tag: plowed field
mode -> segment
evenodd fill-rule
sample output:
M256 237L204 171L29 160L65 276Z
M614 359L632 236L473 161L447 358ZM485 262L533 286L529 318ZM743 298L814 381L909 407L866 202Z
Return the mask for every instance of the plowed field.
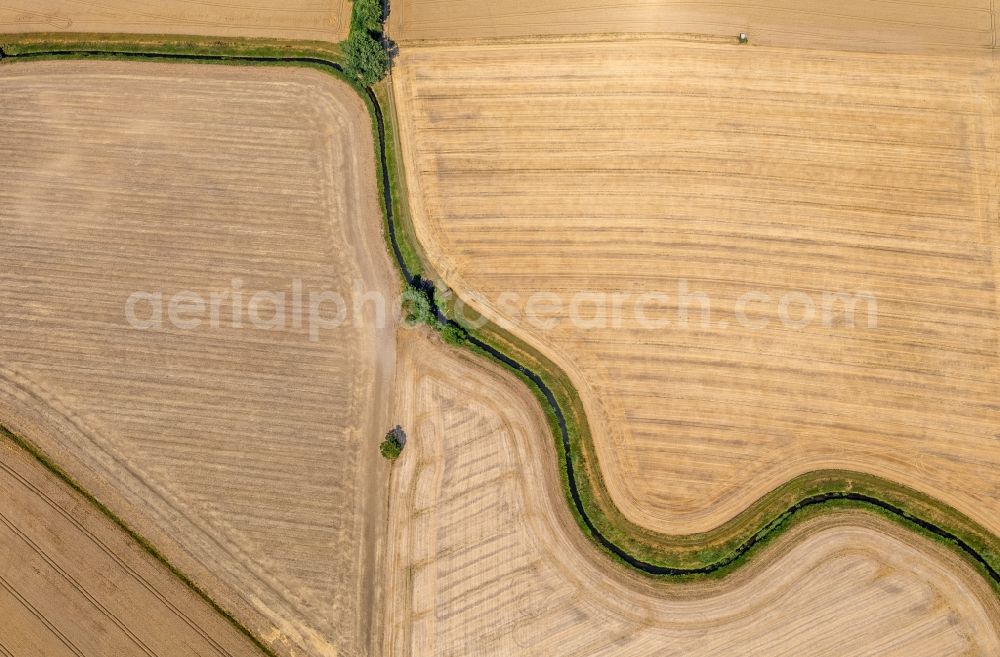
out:
M228 2L214 2L202 0L96 0L92 2L67 2L63 0L6 0L0 8L0 33L55 32L87 32L258 37L336 41L346 37L350 24L351 6L350 0L232 0Z
M953 50L986 49L995 43L993 4L988 0L933 0L927 3L889 0L850 0L836 3L819 0L777 0L691 3L678 0L631 0L613 3L602 0L510 0L501 3L472 0L398 0L390 5L390 33L397 41L434 40L462 40L582 34L632 34L649 33L694 35L735 41L738 34L746 32L754 44L874 51L889 50Z
M985 580L945 548L868 514L857 512L823 516L802 524L733 576L717 581L678 588L630 574L596 552L574 523L563 499L553 445L536 402L519 381L471 356L461 355L410 335L400 343L399 414L412 436L393 473L389 532L391 585L387 613L394 620L382 654L445 657L527 655L541 657L580 655L719 656L932 657L994 654L1000 647L1000 606Z
M808 471L830 468L867 472L923 490L1000 533L997 430L1000 425L997 314L996 70L991 58L861 54L650 41L418 47L405 48L394 78L417 234L439 272L457 293L548 355L570 376L587 409L603 477L615 503L631 521L663 533L684 534L716 528L781 483ZM839 294L858 296L853 323Z
M389 420L385 402L393 371L393 318L378 330L371 304L337 328L310 335L307 294L329 291L351 301L352 289L393 294L398 288L381 235L370 119L355 91L316 71L195 65L49 62L0 66L0 157L5 169L0 191L0 422L36 443L157 546L180 568L282 652L357 655L379 631L372 605L376 527L380 526L385 471L374 445ZM136 328L127 317L128 299L135 293L163 294L161 325ZM281 325L251 325L251 294L286 294L286 314ZM184 301L171 321L168 300L186 290L207 301L200 316ZM214 327L207 302L215 292L226 292ZM301 284L303 315L295 326L295 281ZM256 307L260 320L277 316L273 301ZM152 301L138 305L135 315L151 321ZM325 319L337 314L329 301L320 310ZM231 319L239 305L242 325Z

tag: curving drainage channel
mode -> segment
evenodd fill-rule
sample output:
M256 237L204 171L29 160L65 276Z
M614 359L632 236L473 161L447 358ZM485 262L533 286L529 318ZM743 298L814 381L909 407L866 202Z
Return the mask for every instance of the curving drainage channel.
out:
M626 564L644 573L661 576L708 575L731 565L763 541L783 520L801 510L839 500L846 500L880 509L952 544L983 568L995 585L1000 586L1000 573L973 547L956 535L878 498L856 492L831 492L814 495L801 500L776 519L766 525L728 555L712 564L695 568L669 567L650 563L637 558L604 536L592 521L580 497L572 458L571 443L563 410L551 390L539 375L489 344L470 334L468 342L508 368L525 376L542 394L556 418L560 433L569 490L575 510L595 541ZM342 74L345 70L339 63L315 57L297 56L286 57L195 54L148 53L110 50L78 50L68 49L9 54L0 51L0 60L7 59L23 60L64 57L111 57L120 59L225 62L305 64L332 69ZM395 219L386 144L384 116L380 103L370 86L364 89L373 108L377 129L382 190L391 248L397 265L407 283L424 291L430 299L435 316L443 324L461 329L458 323L446 317L435 299L433 283L411 272L407 266L399 245Z

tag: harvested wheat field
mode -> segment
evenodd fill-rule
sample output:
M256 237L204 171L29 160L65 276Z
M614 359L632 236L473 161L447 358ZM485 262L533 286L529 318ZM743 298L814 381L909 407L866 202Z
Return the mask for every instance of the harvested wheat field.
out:
M421 656L594 655L744 655L813 657L991 655L1000 651L1000 605L985 580L944 548L861 511L821 516L799 526L743 569L723 580L679 587L638 577L599 555L578 530L563 499L553 444L537 403L520 381L472 356L431 344L413 333L400 338L397 395L400 419L410 428L411 438L392 475L387 572L392 573L385 615L394 619L381 654Z
M227 2L214 2L206 0L101 0L82 2L67 2L63 0L6 0L0 8L0 33L57 32L85 32L198 35L238 37L272 37L276 38L338 41L346 37L349 29L351 9L350 0L231 0Z
M0 615L3 619L0 653L5 655L58 657L76 655L159 656L183 654L231 657L262 654L249 640L95 508L8 439L0 438L0 552Z
M371 302L352 309L352 291L393 294L399 288L382 240L370 119L360 98L347 85L317 71L197 65L50 62L0 66L0 156L5 172L0 191L0 309L0 424L35 442L281 654L363 655L380 628L374 612L376 533L384 519L386 469L376 450L387 416L394 361L394 317L379 330ZM311 335L308 294L339 293L351 309L347 322ZM127 318L128 299L136 292L162 295L160 326L153 325L156 303L147 297L133 308L137 325ZM317 314L333 323L338 306L327 300ZM275 296L251 299L258 291L285 296L281 322ZM302 293L300 324L296 324L295 281ZM222 292L215 323L210 298ZM182 291L203 297L204 307L181 295Z
M991 0L932 0L926 3L891 0L850 0L832 3L819 0L778 0L694 3L677 0L632 0L615 4L602 0L511 0L501 3L472 0L398 0L390 5L389 27L392 38L403 43L425 40L466 40L580 34L634 34L647 33L700 35L733 40L742 32L748 34L752 43L816 48L824 47L853 50L924 50L985 49L995 44L994 17Z
M882 476L942 499L995 532L1000 532L997 300L996 70L992 59L803 51L648 40L622 43L590 41L541 45L411 47L404 50L394 77L416 232L447 285L557 362L581 393L608 492L629 520L656 531L680 535L713 529L783 482L808 471L835 467ZM848 325L848 301L856 301L853 327Z

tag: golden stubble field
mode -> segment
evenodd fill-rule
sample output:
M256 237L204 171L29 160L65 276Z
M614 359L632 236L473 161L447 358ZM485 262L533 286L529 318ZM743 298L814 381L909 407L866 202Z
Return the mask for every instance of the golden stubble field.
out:
M558 362L580 392L593 431L603 477L617 506L634 522L657 531L682 534L713 529L783 482L813 469L843 468L876 474L928 492L1000 533L998 342L995 256L997 243L996 72L992 58L865 54L649 40L613 43L594 40L545 44L411 46L403 50L394 78L416 233L447 284ZM846 305L832 305L831 326L822 324L826 292L873 295L877 324L869 325L869 302L858 304L853 328L845 326ZM798 322L814 304L814 320L798 329L782 321L782 299L790 293L787 318ZM552 294L533 306L543 325L525 321L533 293ZM578 306L579 323L567 319L576 292L594 294ZM737 321L737 302L749 292L746 321ZM633 302L650 292L670 295L645 306ZM687 286L689 322L683 327L680 298ZM631 296L616 313L613 294ZM702 295L711 307L706 321Z
M336 41L346 37L349 29L351 9L350 0L232 0L228 2L215 2L203 0L103 0L68 2L64 0L6 0L0 8L0 33L55 32L87 32L258 37Z
M647 33L700 35L733 40L743 31L757 44L872 51L891 50L952 50L985 49L995 44L994 15L991 0L932 0L924 3L893 0L849 0L831 3L821 0L739 0L732 2L687 2L680 0L629 0L611 3L604 0L508 0L501 3L472 0L398 0L390 5L389 28L391 37L403 43L432 40L477 40L512 37L548 37L577 34L638 34Z
M324 330L311 341L308 320L296 328L290 299L282 329L251 327L249 296L259 290L290 294L296 278L305 293L328 290L349 296L354 287L393 295L399 288L382 240L369 116L353 89L315 71L196 65L49 62L0 66L0 157L6 169L0 191L0 422L40 446L280 653L362 655L381 626L374 610L376 536L384 517L386 469L375 449L388 418L394 356L394 317L377 331L373 305L362 306L362 324ZM186 329L169 321L168 299L182 290L203 296L224 292L219 329L185 302L177 314L182 321L201 316L201 326ZM134 329L126 319L127 298L139 291L163 294L161 328ZM236 288L243 290L243 327L231 321ZM152 319L152 301L135 307L139 320ZM258 307L260 318L274 318L274 305L266 300ZM336 314L328 303L321 315Z
M239 657L260 655L260 650L117 527L28 454L0 436L0 554L0 618L4 619L0 650L3 655L60 657L87 654L154 657L178 654L178 646L185 646L188 654Z
M600 555L578 529L564 501L553 442L537 403L520 381L471 355L445 348L413 333L401 336L398 349L397 414L412 436L392 475L388 540L387 638L380 654L418 657L619 655L694 656L934 657L995 654L1000 648L1000 604L983 578L945 548L869 514L854 512L822 516L797 527L742 570L724 580L680 587L639 577Z

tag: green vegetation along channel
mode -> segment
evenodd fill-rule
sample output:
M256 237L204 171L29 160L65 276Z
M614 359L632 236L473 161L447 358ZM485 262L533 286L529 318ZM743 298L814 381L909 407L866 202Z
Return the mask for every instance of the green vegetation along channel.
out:
M525 382L541 402L555 437L567 499L581 529L602 549L619 562L651 576L681 580L721 576L733 570L792 526L820 512L849 508L877 514L951 548L981 573L1000 597L1000 542L992 533L957 510L915 490L870 475L844 471L819 471L789 481L716 530L691 536L672 536L654 533L631 523L615 508L601 478L581 402L565 374L533 348L491 323L472 331L437 296L434 284L421 274L434 270L419 257L419 246L405 216L405 201L399 192L402 173L394 146L395 124L384 114L377 89L345 74L345 66L335 47L317 48L315 44L238 40L226 41L192 38L188 42L174 37L114 37L111 41L98 35L52 36L26 35L2 45L0 63L54 59L101 59L299 66L317 68L344 80L362 96L371 114L388 247L406 285L429 300L435 327L453 344L459 344L506 367Z

